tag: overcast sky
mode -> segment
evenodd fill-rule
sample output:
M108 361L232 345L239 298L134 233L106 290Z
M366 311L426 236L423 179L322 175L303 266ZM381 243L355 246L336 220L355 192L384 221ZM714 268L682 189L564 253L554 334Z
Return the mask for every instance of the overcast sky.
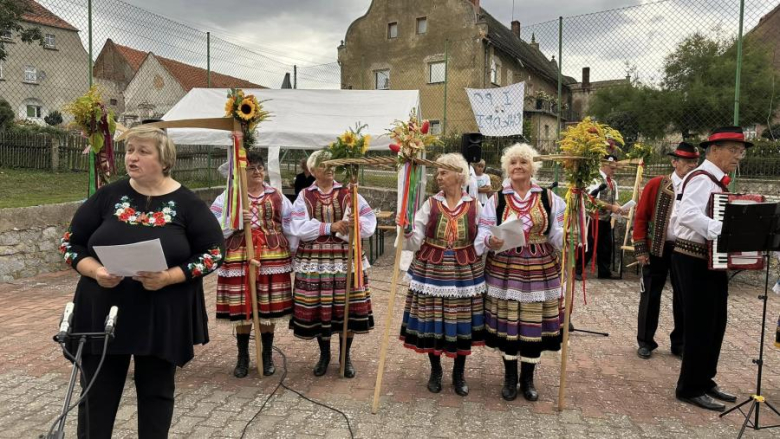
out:
M336 50L350 23L367 12L370 0L126 0L103 0L93 2L95 57L108 37L115 42L205 68L206 52L205 31L212 32L211 57L212 70L233 75L275 88L280 86L282 77L297 64L299 88L338 88L340 84ZM664 58L682 39L698 30L714 38L732 38L737 32L739 1L733 0L516 0L513 11L513 0L481 0L482 7L508 26L513 18L522 23L522 39L529 41L533 31L543 53L549 58L558 52L557 16L564 16L563 72L580 81L582 67L591 67L591 80L623 78L630 67L642 81L658 83ZM82 41L86 41L86 0L37 0L81 30ZM777 5L778 0L746 0L745 32L754 27L759 18ZM375 0L411 2L416 0Z

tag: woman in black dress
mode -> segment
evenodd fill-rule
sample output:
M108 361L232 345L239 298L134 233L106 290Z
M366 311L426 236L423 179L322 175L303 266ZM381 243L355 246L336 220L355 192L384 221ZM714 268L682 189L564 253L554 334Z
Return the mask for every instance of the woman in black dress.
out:
M138 403L138 431L141 438L167 438L173 412L176 366L182 367L194 357L193 345L208 343L207 314L204 297L202 278L213 271L223 262L224 241L220 226L204 202L170 176L176 155L175 146L162 129L140 126L131 130L126 143L125 165L130 178L110 184L100 189L79 208L61 242L60 250L66 262L82 274L76 289L73 328L75 332L103 331L105 317L112 305L119 308L115 339L109 343L106 358L85 403L79 404L78 437L110 438L132 355L134 362L134 374ZM169 269L158 272L139 273L131 278L115 276L109 273L96 256L93 246L130 244L159 238ZM103 348L103 342L89 342L85 345L82 365L88 381L94 376Z

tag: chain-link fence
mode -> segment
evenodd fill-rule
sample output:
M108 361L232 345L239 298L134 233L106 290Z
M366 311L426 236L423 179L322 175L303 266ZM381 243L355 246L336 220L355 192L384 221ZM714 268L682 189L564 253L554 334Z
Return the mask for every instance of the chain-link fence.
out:
M1 36L8 57L0 63L0 97L8 101L14 118L41 125L57 125L56 111L88 90L92 65L92 81L102 88L104 99L126 126L148 118L160 117L193 87L267 87L420 90L422 116L430 120L432 132L442 135L443 144L429 153L460 151L462 133L475 132L486 118L474 113L466 89L490 89L524 83L524 98L512 97L511 102L493 102L493 112L508 115L501 122L514 129L484 138L483 155L489 167L498 168L502 148L523 138L544 153L554 152L560 129L590 115L621 130L630 147L635 140L653 144L661 154L683 139L696 142L713 127L733 124L736 114L748 137L760 140L765 132L770 136L743 161L742 177L776 178L780 167L772 126L778 123L776 87L780 62L778 38L780 17L776 0L749 0L745 2L739 106L734 105L740 2L732 0L669 0L528 25L501 22L484 9L474 8L473 20L462 20L457 11L438 8L421 17L409 12L397 20L365 16L387 31L368 35L350 31L339 49L339 62L298 64L284 49L237 42L235 36L211 34L116 0L92 1L91 64L89 49L90 25L87 0L25 0L32 8L23 18L23 26L38 26L42 31L42 43L24 44L14 31ZM282 171L286 181L298 171L298 163L306 152L290 151L283 154ZM363 184L394 186L395 182L382 171L366 170L363 174ZM512 119L515 106L521 106L522 124ZM12 166L3 154L0 146L0 166ZM69 121L67 114L61 114L60 128Z

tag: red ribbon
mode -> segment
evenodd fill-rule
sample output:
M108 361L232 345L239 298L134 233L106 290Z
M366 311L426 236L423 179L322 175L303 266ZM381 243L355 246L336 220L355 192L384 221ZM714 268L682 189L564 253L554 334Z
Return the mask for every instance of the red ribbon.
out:
M700 156L698 152L690 152L677 149L672 153L676 156L688 158L697 158Z
M721 140L727 140L744 141L744 133L728 132L724 132L722 133L711 134L707 140L711 142Z
M252 304L251 289L249 271L251 269L259 269L252 265L248 257L248 253L245 251L246 266L245 279L245 310L248 320L252 319ZM263 247L266 243L265 236L261 230L257 229L252 229L252 245L254 249L254 258L258 261Z
M724 175L721 180L722 185L728 187L732 179L727 175Z

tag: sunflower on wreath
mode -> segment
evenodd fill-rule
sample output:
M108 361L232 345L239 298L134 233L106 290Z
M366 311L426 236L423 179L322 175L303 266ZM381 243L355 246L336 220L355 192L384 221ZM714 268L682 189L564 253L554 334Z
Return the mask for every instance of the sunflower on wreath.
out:
M228 91L227 97L228 99L225 105L225 116L234 118L241 124L244 140L244 144L250 147L254 144L255 139L254 134L254 130L259 123L269 118L270 112L263 110L262 101L258 101L254 95L245 95L244 90L232 88Z
M368 125L358 123L355 127L347 130L328 146L328 150L330 153L330 159L334 160L345 159L355 159L364 158L369 148L371 140L371 136L367 134L362 134L363 129ZM352 182L357 181L358 166L355 164L338 165L335 170L337 174L344 174L347 179Z

